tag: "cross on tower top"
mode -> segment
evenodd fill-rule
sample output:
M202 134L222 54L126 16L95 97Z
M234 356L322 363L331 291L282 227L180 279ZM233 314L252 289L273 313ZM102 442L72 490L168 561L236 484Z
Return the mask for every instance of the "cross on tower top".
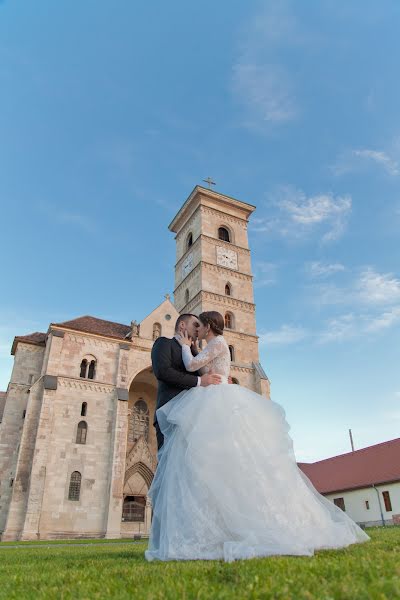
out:
M209 188L210 188L210 190L212 185L216 185L216 184L209 176L208 178L203 180L203 181L207 183Z

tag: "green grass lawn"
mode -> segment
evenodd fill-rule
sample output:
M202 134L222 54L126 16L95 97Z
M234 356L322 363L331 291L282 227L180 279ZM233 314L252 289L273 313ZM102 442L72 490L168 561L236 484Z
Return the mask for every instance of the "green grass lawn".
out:
M400 527L370 529L371 542L342 550L318 552L314 557L275 557L240 561L230 564L214 561L147 563L144 559L145 542L130 544L108 544L82 546L63 546L52 544L19 545L11 549L9 544L0 544L0 598L15 599L31 598L84 599L104 598L165 599L252 599L361 600L400 599Z

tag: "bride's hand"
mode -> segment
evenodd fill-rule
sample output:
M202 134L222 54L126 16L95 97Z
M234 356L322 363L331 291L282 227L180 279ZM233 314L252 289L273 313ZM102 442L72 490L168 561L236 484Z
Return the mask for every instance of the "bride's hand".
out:
M181 332L179 339L178 337L178 342L179 342L181 346L186 345L190 347L192 343L192 341L190 337L189 336L187 331L183 331L185 332Z

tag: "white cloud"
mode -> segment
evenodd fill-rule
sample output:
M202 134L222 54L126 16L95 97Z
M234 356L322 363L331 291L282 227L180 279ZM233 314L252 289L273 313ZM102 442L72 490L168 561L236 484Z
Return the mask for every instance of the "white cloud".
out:
M350 195L338 196L328 193L307 197L305 193L290 186L281 186L275 194L271 204L276 213L264 219L257 218L254 222L253 232L267 232L279 235L286 238L297 239L304 238L315 232L319 233L322 242L329 242L337 239L344 233L351 210L352 202Z
M300 326L293 326L284 324L278 330L274 331L268 331L261 334L259 338L260 345L287 345L299 342L308 336L308 333L306 329Z
M399 162L392 157L388 153L381 150L365 149L353 149L345 152L340 155L337 161L331 168L335 175L342 175L346 173L363 170L368 166L371 162L384 169L386 173L392 176L396 176L400 174L400 169Z
M355 296L362 302L366 304L390 304L400 302L400 280L390 273L384 274L377 273L373 268L369 268L362 272L358 280L355 285Z
M339 272L345 271L345 267L340 263L323 263L319 261L313 261L305 265L306 273L312 278L324 278Z
M333 318L328 321L326 329L321 331L317 336L317 343L325 343L341 341L354 336L357 332L356 325L356 320L354 315L350 313Z
M390 328L400 322L400 305L389 310L382 313L382 314L370 319L365 326L365 332L375 332Z
M280 123L294 119L297 115L297 111L291 90L290 79L282 68L272 65L260 65L253 63L246 63L240 62L233 67L233 90L240 103L244 105L246 111L244 122L246 126L257 128L258 124Z

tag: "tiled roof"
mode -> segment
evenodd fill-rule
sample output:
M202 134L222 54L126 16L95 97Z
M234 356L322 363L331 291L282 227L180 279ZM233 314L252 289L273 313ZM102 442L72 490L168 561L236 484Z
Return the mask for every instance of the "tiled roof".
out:
M16 336L14 339L11 351L11 354L14 355L18 342L21 342L45 347L46 343L47 334L42 332L34 332L34 333L22 336Z
M392 440L313 463L297 463L320 493L327 493L367 487L374 484L387 483L393 481L400 481L400 437Z
M131 330L130 326L105 320L90 316L83 316L72 320L60 323L53 323L54 326L64 328L105 336L120 339L124 339Z

